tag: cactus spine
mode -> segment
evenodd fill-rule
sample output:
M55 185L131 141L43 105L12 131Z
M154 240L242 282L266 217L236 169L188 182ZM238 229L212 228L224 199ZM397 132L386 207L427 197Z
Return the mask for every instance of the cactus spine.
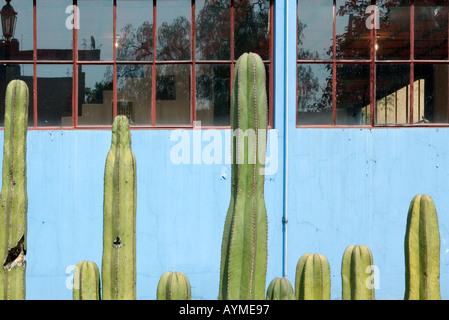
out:
M190 283L187 277L184 273L180 272L167 272L162 275L158 284L157 291L157 300L191 300L191 288Z
M25 300L25 275L26 263L25 259L27 234L27 185L26 162L26 145L28 118L29 93L26 83L20 80L13 80L8 84L6 92L5 111L4 138L3 163L3 175L0 204L0 235L1 239L0 250L0 256L3 262L3 268L0 268L0 300Z
M111 147L107 155L104 178L104 208L102 278L102 296L104 300L129 300L136 299L136 161L131 146L131 135L127 116L117 116L113 122Z
M341 273L342 281L342 300L375 300L374 286L371 281L374 280L373 257L371 251L367 246L361 245L351 245L345 250L342 261Z
M439 275L440 253L440 239L438 221L436 209L433 201L431 197L427 195L416 195L412 200L408 211L407 224L405 239L406 290L405 291L405 300L441 300L440 291Z
M244 53L237 61L233 78L233 87L231 97L231 126L233 133L231 199L225 222L221 253L219 299L240 300L264 299L267 261L267 216L264 197L264 166L266 150L267 106L267 99L264 64L259 56L253 53ZM244 147L245 136L248 136L247 151ZM234 137L238 140L234 144Z
M292 285L288 279L284 277L277 277L272 280L268 286L266 300L295 300L295 293L294 293Z
M330 300L330 286L331 282L329 261L322 255L320 254L305 253L299 260L296 268L295 291L295 296L297 300Z
M73 300L100 300L100 275L99 270L97 266L94 262L90 261L80 261L76 266L74 275Z

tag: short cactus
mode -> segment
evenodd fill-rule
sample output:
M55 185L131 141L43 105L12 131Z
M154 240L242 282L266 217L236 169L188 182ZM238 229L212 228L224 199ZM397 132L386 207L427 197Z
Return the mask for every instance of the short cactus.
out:
M158 284L157 291L157 300L191 300L191 288L190 283L187 277L184 273L180 272L173 272L169 271L162 275Z
M295 296L292 285L289 280L285 277L278 277L273 279L270 283L268 287L266 296L266 300L295 300Z
M267 215L264 197L264 166L266 151L267 107L266 78L264 65L259 55L252 53L245 53L238 59L235 68L231 98L231 127L237 143L232 142L232 158L231 199L225 222L221 252L221 258L219 296L219 300L258 300L265 299L267 258ZM244 140L248 140L246 149Z
M98 267L94 262L90 261L80 261L76 266L74 275L73 284L73 300L100 300L100 275Z
M432 198L428 195L416 195L411 201L408 213L405 240L405 257L406 277L405 300L441 300L439 279L440 273L440 240L438 220L436 209Z
M128 118L122 115L116 117L113 122L111 147L107 155L104 178L104 208L102 273L102 300L136 300L136 159L131 147L131 136Z
M295 291L295 296L297 300L330 300L330 290L331 282L329 261L322 255L320 254L305 253L299 260L296 268Z
M373 257L370 249L364 245L352 245L347 247L343 256L341 269L342 285L342 300L374 300L375 298L374 283L373 285L374 278Z
M3 262L3 268L0 268L0 300L25 300L25 282L27 230L27 183L26 160L26 149L28 118L29 93L26 83L21 80L13 80L8 84L6 92L4 129L3 175L0 204L0 256Z

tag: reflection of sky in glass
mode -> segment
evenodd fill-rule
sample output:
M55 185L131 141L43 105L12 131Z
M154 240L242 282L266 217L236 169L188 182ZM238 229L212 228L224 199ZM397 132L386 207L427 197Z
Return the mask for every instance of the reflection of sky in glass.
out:
M70 15L65 13L66 7L72 4L72 1L68 0L61 0L57 1L51 0L39 0L37 7L36 20L37 18L37 47L40 49L71 49L73 40L72 31L66 28L66 20ZM31 21L33 21L32 16L32 9L33 9L31 1L27 1L31 4L26 9L30 11ZM28 46L32 47L32 30L29 39L31 42ZM19 19L16 24L20 25L22 23Z
M134 28L138 28L146 21L152 23L153 15L153 1L135 0L119 1L117 3L117 21L116 32L119 37L120 35L120 31L128 24L132 24Z
M332 46L333 13L333 8L332 1L326 0L298 0L298 18L299 22L305 25L302 36L302 46L299 47L299 59L307 58L301 55L302 52L307 51L314 53L318 53L320 59L328 59L332 57L327 52Z

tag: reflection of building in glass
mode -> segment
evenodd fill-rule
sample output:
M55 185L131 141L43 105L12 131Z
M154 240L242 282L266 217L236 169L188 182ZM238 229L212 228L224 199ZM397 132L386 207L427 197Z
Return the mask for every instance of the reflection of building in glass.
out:
M37 78L37 111L39 115L39 121L43 121L48 125L52 125L57 126L64 125L64 117L69 117L71 125L72 111L72 94L73 80L71 74L64 77L58 76L48 75ZM21 72L21 66L17 64L4 64L0 66L0 96L4 97L7 84L14 79L20 79L26 82L30 90L29 115L33 114L33 95L31 90L34 86L33 75L23 75ZM16 38L9 41L0 41L0 60L15 61L33 61L33 50L27 50L23 51L19 50L19 42ZM70 61L73 55L73 51L69 49L37 49L37 56L39 60L66 61ZM82 66L78 65L78 81L79 103L78 108L79 116L82 116L85 96L85 74L82 70ZM100 49L95 50L79 50L78 53L80 59L88 61L100 59ZM4 112L4 104L0 104L0 113L3 122ZM33 117L29 117L30 124L33 120Z

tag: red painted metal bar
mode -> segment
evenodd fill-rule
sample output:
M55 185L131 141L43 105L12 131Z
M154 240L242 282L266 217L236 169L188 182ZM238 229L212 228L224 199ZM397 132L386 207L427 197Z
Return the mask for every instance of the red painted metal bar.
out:
M410 93L409 91L410 96L409 101L410 99L410 110L408 122L411 124L415 121L413 121L414 111L414 58L415 60L414 53L414 24L415 20L414 16L414 0L411 0L410 7L410 61L411 59L410 68Z
M38 114L37 109L37 66L36 61L37 63L37 15L36 0L33 0L33 125L36 129L37 125Z
M270 63L269 68L270 72L269 73L269 113L268 117L269 121L268 125L269 129L274 127L274 70L274 0L270 0L270 14L269 12L270 17L269 34L270 35L269 46L270 47L269 52Z
M332 70L332 125L336 125L336 106L337 102L336 99L337 81L336 76L337 78L336 50L336 0L333 0L333 34L332 39L333 45Z
M298 58L299 51L298 36L299 27L298 29L299 21L299 1L297 1L296 16L296 29L295 48L296 53L295 60L296 58L295 71L295 78L296 82L295 91L295 99L296 99L294 104L295 106L295 124L297 128L299 126L298 111L298 100L299 96L298 91L299 82L298 75L298 64L302 62ZM285 100L288 97L284 97ZM304 62L302 63L306 63L308 62Z
M195 48L196 46L195 40L196 41L195 8L195 0L191 0L191 58L192 62L191 67L191 122L194 126L196 119L196 60Z
M154 126L156 125L156 70L156 66L155 62L157 57L156 55L157 29L157 1L153 0L153 50L152 73L152 84L151 107L151 125Z
M371 58L370 71L370 115L371 113L370 121L370 125L373 126L375 125L377 116L376 107L376 51L377 35L376 28L372 28L371 31L370 57ZM371 0L371 5L376 5L376 0Z
M230 27L231 25L230 36L230 56L231 62L230 66L231 71L230 80L230 96L232 96L233 83L233 79L235 63L235 52L234 48L235 44L234 39L235 25L235 0L231 0L231 4L230 8L231 12L230 11L231 18ZM232 121L232 119L229 120Z
M72 92L72 125L75 129L78 125L78 84L79 86L78 79L78 67L79 69L78 60L78 23L79 19L78 14L78 5L77 0L73 0L74 10L74 19L75 27L71 30L73 30L73 70L72 81L73 85Z
M117 115L117 63L116 65L117 56L116 58L117 47L116 45L118 44L117 39L116 27L117 25L117 1L115 0L113 2L113 117L114 119Z

